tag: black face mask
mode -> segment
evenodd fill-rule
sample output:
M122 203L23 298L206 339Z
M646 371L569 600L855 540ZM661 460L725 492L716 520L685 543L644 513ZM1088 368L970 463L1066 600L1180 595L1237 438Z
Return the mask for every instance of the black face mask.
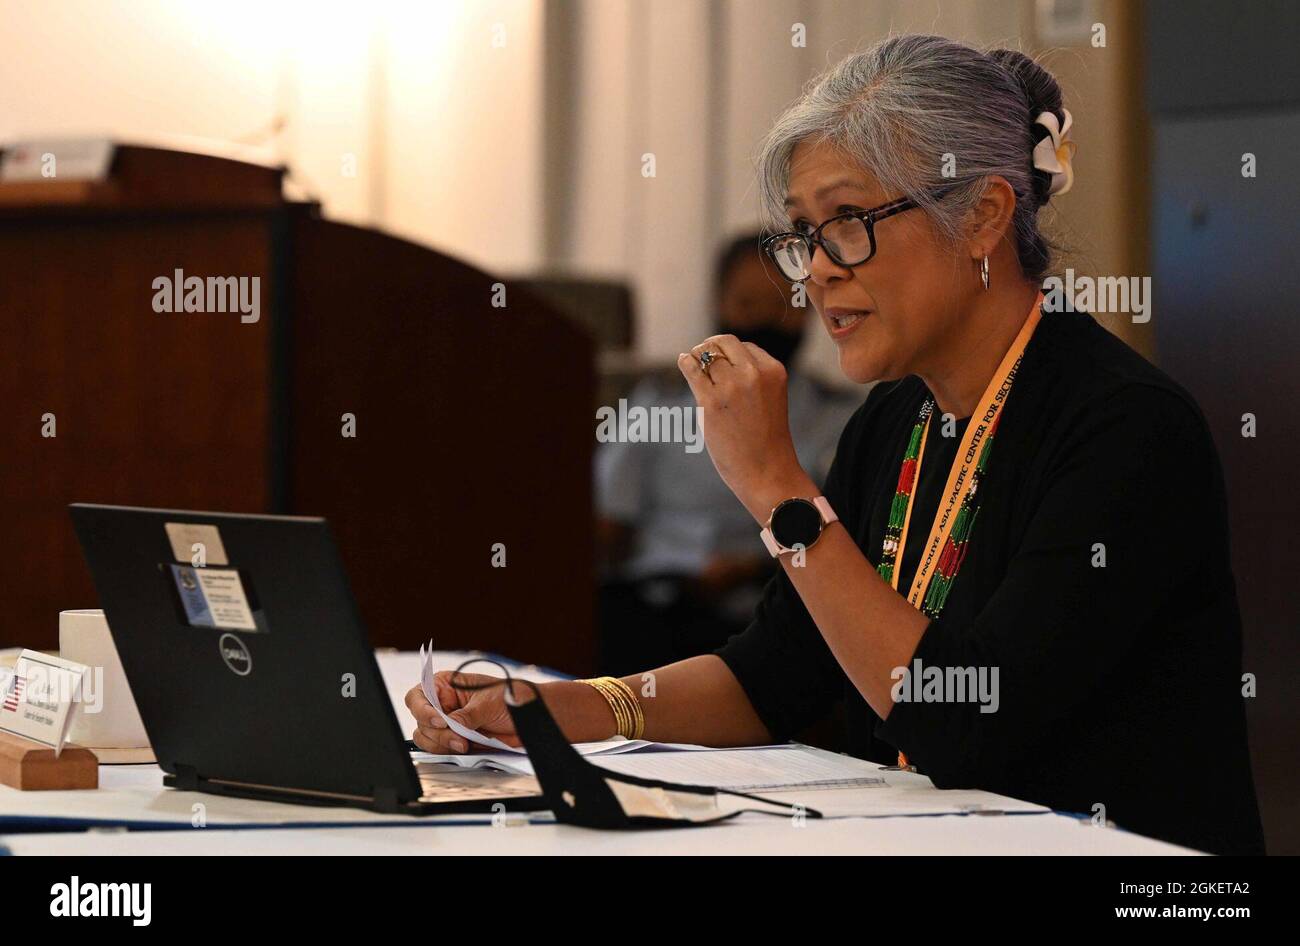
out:
M715 823L748 811L789 817L797 813L809 818L822 818L819 811L742 793L701 786L682 785L613 772L594 765L581 756L565 738L533 683L510 678L508 669L490 660L504 675L504 680L484 686L505 686L507 707L549 808L559 823L606 829L685 827ZM741 798L753 803L742 808L720 809L718 802L720 794ZM526 688L532 690L532 699L527 700Z
M732 332L741 342L751 342L765 351L788 368L800 346L803 338L802 331L793 332L776 327L736 330Z

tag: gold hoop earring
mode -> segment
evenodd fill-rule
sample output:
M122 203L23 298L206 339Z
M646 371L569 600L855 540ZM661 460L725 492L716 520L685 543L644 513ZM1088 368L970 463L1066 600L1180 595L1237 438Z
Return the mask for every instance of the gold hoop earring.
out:
M985 255L982 260L981 267L981 277L984 289L988 291L990 284L990 280L989 263L987 255Z

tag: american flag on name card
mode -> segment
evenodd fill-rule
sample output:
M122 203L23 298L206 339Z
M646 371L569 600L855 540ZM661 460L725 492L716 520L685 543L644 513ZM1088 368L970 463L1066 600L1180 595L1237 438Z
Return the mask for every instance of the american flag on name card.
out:
M16 712L24 691L26 682L24 677L15 672L10 678L9 683L5 690L3 706L3 711Z

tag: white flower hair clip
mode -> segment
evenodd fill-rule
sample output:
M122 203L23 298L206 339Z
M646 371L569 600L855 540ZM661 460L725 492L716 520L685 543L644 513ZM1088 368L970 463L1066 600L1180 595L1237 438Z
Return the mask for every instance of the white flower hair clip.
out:
M1069 191L1073 181L1072 161L1077 145L1068 137L1072 124L1072 117L1068 109L1062 109L1064 120L1063 124L1058 122L1056 115L1049 111L1042 111L1033 123L1047 128L1048 134L1035 147L1033 153L1033 167L1051 175L1051 182L1047 193L1049 197Z

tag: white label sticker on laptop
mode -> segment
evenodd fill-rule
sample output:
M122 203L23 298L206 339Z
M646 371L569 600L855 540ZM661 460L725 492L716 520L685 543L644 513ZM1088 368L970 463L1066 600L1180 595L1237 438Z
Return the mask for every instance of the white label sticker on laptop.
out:
M247 630L258 630L238 571L233 569L194 568L184 566L170 565L188 622L192 626Z
M257 630L238 570L202 568L193 570L207 602L215 628Z
M219 530L215 525L171 522L166 522L165 527L175 560L196 566L225 565L229 564Z

